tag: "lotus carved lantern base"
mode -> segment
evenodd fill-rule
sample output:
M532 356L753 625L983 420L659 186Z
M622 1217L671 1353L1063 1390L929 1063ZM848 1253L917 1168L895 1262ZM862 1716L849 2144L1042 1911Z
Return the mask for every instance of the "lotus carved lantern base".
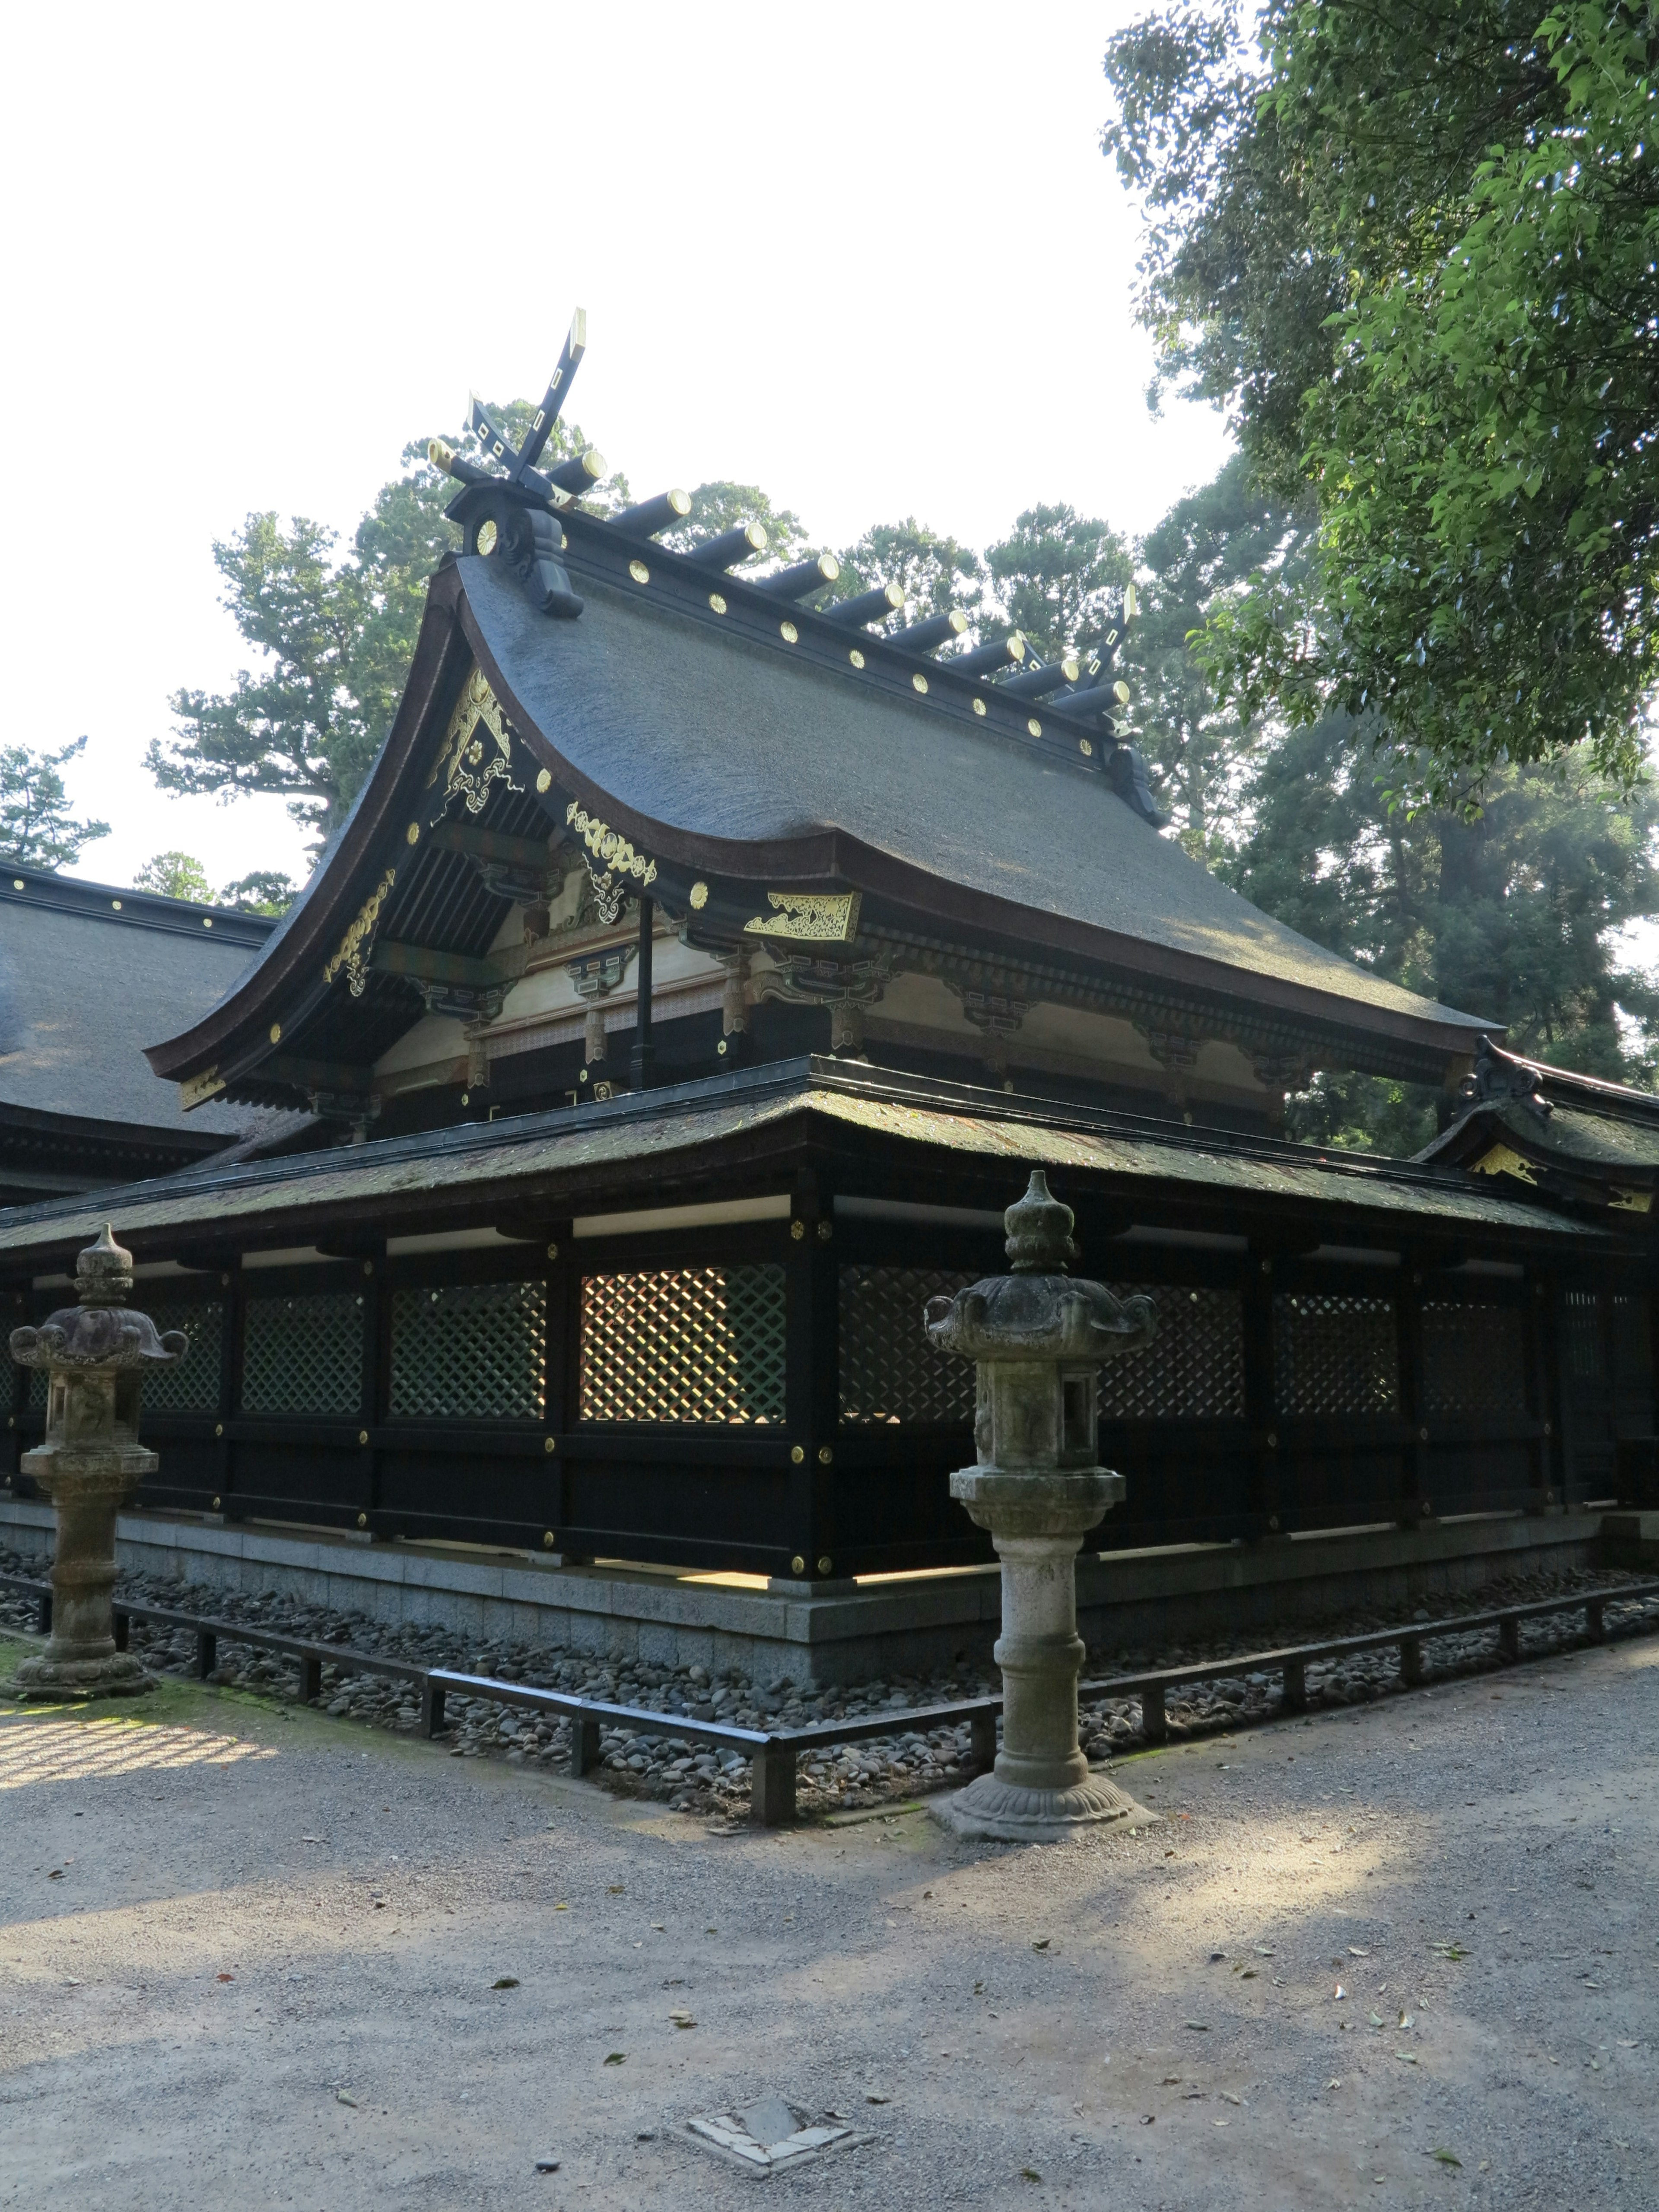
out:
M1042 1172L1033 1172L1026 1197L1005 1214L1012 1273L928 1304L926 1328L935 1347L976 1360L975 1466L951 1475L951 1493L991 1535L1001 1564L1002 1632L994 1653L1004 1680L1004 1734L994 1771L943 1803L940 1815L961 1834L1005 1840L1050 1842L1103 1822L1150 1820L1152 1815L1106 1777L1091 1773L1078 1743L1077 1685L1085 1649L1077 1632L1075 1559L1083 1537L1125 1493L1122 1476L1096 1463L1096 1410L1099 1361L1147 1344L1156 1330L1156 1312L1145 1297L1119 1302L1103 1285L1070 1278L1072 1212L1050 1197Z

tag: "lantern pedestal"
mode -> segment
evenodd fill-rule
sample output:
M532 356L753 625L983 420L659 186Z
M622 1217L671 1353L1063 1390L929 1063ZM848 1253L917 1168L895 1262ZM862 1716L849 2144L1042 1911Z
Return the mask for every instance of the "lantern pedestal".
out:
M1148 1345L1156 1331L1156 1312L1144 1296L1121 1302L1103 1285L1070 1278L1072 1212L1052 1198L1039 1170L1024 1197L1005 1214L1012 1273L928 1303L926 1330L935 1347L976 1360L975 1466L951 1475L951 1493L991 1536L1001 1564L1002 1632L994 1653L1004 1679L1004 1739L993 1771L943 1804L942 1817L961 1834L1014 1841L1056 1841L1085 1827L1117 1821L1148 1822L1152 1816L1107 1778L1091 1775L1078 1742L1077 1686L1085 1649L1077 1632L1075 1559L1083 1537L1125 1493L1123 1477L1096 1462L1097 1401L1099 1361Z
M951 1476L951 1494L990 1534L1001 1564L1002 1632L994 1652L1005 1684L1003 1742L992 1771L945 1802L943 1816L958 1833L1004 1840L1054 1841L1083 1826L1126 1820L1139 1825L1152 1816L1111 1780L1091 1774L1078 1741L1077 1686L1085 1649L1076 1630L1075 1559L1083 1536L1124 1493L1122 1476L1101 1468L1049 1475L1011 1473L981 1466Z

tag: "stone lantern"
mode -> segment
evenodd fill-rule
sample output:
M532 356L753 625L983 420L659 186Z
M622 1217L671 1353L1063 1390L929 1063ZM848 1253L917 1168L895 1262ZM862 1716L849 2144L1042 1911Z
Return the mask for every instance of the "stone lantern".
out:
M51 1577L53 1592L52 1631L46 1652L21 1664L11 1690L18 1696L57 1698L138 1692L154 1686L138 1659L115 1646L112 1609L117 1510L160 1462L137 1441L143 1367L172 1364L188 1351L188 1339L178 1330L159 1335L149 1316L125 1306L133 1286L131 1255L116 1244L107 1225L98 1241L80 1255L77 1265L78 1305L55 1311L41 1327L17 1328L9 1338L12 1358L21 1364L45 1369L48 1376L47 1427L41 1444L24 1455L21 1467L49 1496L57 1511L57 1542Z
M951 1476L951 1493L991 1535L1001 1563L1001 1634L994 1652L1004 1680L1004 1741L993 1770L945 1803L945 1816L961 1833L1012 1840L1054 1841L1089 1824L1152 1817L1110 1781L1091 1774L1078 1742L1077 1686L1085 1647L1077 1633L1075 1559L1082 1538L1125 1493L1122 1476L1096 1463L1098 1364L1148 1343L1156 1331L1156 1309L1145 1296L1120 1302L1103 1284L1069 1278L1073 1213L1051 1196L1043 1171L1033 1170L1026 1195L1005 1212L1011 1273L927 1303L925 1328L935 1348L975 1359L977 1376L975 1441L979 1463Z

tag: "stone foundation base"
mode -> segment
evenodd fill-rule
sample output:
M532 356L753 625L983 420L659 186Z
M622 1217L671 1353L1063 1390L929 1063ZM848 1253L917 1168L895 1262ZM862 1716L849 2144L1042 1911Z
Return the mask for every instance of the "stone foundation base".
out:
M1155 1816L1108 1778L1092 1777L1075 1788L1064 1790L1037 1790L1012 1786L989 1773L932 1808L940 1820L964 1837L1019 1842L1055 1842L1091 1826L1122 1822L1137 1826L1150 1825Z
M105 1657L82 1661L54 1661L46 1654L22 1661L12 1682L5 1686L7 1694L22 1699L62 1701L94 1697L137 1695L155 1688L155 1680L136 1656L118 1650Z

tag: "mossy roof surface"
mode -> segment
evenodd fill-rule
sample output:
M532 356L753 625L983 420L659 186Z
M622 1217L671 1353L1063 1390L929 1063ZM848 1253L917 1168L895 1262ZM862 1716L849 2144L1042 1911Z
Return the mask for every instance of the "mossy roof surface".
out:
M1505 1103L1500 1117L1505 1131L1534 1153L1583 1165L1651 1173L1659 1170L1659 1121L1640 1120L1555 1103L1553 1113L1543 1119L1516 1101Z
M1532 1200L1498 1194L1485 1178L1353 1156L1321 1155L1286 1144L1156 1124L1080 1126L1036 1101L1000 1115L919 1097L878 1095L878 1085L817 1079L817 1062L688 1086L669 1097L556 1110L436 1133L155 1179L137 1186L0 1212L0 1252L17 1253L95 1237L106 1220L123 1236L172 1231L198 1239L224 1232L274 1244L280 1224L302 1240L306 1218L337 1209L375 1213L398 1231L419 1226L424 1207L441 1205L451 1212L475 1189L485 1210L498 1209L505 1186L526 1183L550 1189L635 1161L650 1163L654 1180L672 1176L677 1153L740 1140L802 1115L890 1141L1008 1162L1011 1188L1021 1169L1035 1165L1216 1194L1314 1202L1335 1209L1487 1228L1574 1241L1590 1232Z

